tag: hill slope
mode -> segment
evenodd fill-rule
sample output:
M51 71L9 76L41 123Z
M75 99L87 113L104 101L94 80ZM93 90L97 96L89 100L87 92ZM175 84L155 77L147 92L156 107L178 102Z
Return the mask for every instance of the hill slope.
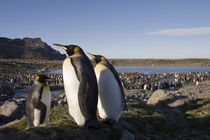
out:
M51 48L48 44L44 42L39 38L30 38L16 39L12 39L1 37L0 38L0 58L21 58L40 59L64 59L65 57L65 55L59 54L61 53Z

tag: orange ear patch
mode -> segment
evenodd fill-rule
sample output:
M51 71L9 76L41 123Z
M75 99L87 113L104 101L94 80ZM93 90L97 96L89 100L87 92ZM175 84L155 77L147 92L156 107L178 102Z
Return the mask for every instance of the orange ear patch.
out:
M79 47L75 47L74 50L74 54L80 51L80 48Z
M101 61L104 61L105 59L105 57L101 57Z
M39 80L39 76L36 76L35 80L38 82Z

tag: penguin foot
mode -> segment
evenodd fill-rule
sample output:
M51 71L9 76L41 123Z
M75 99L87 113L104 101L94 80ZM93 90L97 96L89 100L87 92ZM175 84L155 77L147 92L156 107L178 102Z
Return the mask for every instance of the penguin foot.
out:
M84 126L84 127L81 128L85 129L97 129L101 128L98 122L98 120L87 120Z
M105 118L107 119L103 119L102 122L107 123L105 124L113 125L117 123L117 121L113 119L109 118Z
M40 127L46 127L47 125L47 123L43 123L38 126Z

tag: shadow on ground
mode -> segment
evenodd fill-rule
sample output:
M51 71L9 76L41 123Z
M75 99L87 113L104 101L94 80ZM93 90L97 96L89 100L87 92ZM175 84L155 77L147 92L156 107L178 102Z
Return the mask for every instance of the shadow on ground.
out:
M24 119L20 120L13 124L0 128L0 139L6 138L7 139L31 139L32 137L38 139L104 139L120 139L125 129L135 136L136 139L210 139L210 99L202 99L190 100L186 103L182 105L175 107L169 107L167 103L170 103L171 99L170 100L162 101L154 106L148 105L143 102L128 102L130 108L128 112L124 112L118 124L110 126L101 122L101 128L96 130L97 129L86 130L77 128L76 124L74 122L68 114L68 106L57 106L53 108L50 112L50 122L45 126L40 127L36 128L26 129L26 120ZM176 98L171 100L177 100Z

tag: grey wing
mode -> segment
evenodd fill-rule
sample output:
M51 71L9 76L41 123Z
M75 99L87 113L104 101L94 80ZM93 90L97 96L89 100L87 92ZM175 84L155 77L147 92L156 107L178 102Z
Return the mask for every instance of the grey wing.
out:
M32 87L30 89L29 93L27 94L26 105L26 113L27 123L29 127L33 126L34 114L34 107L32 103L32 97L35 89L36 89L34 85L32 85Z
M94 71L91 63L87 60L88 58L82 60L82 64L77 65L75 68L78 78L80 81L78 97L79 101L79 105L82 113L86 119L87 120L92 120L96 119L96 115L98 96L98 92L97 83ZM73 61L73 65L77 62ZM79 63L78 61L77 64Z
M109 68L112 72L120 87L122 97L122 101L124 104L123 110L125 111L129 110L127 108L126 99L125 101L125 96L122 84L121 83L118 73L112 65L107 61L107 63L102 63Z
M37 91L33 94L32 103L34 107L35 108L41 111L40 123L43 123L45 119L46 115L46 112L47 108L45 104L41 102L41 98L43 89L43 85L40 89L37 90L39 91Z

